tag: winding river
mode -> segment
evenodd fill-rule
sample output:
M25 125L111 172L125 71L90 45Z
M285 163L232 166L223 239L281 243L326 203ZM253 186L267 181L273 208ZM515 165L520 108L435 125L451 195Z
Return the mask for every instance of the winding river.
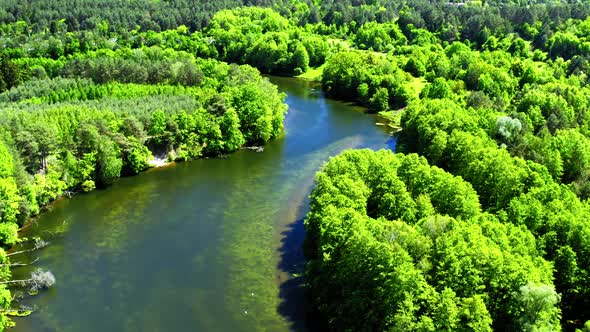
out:
M20 236L27 237L39 236L50 241L49 247L14 260L29 261L39 258L35 266L52 271L57 279L56 286L22 302L37 309L30 317L15 319L17 326L11 331L86 331L284 331L305 329L301 273L305 262L300 248L304 237L303 220L315 171L330 157L348 148L393 148L395 144L384 128L375 125L376 118L351 105L327 99L313 83L296 79L270 77L288 96L289 112L286 117L284 137L269 143L262 152L242 150L226 158L197 160L148 171L138 176L121 179L108 189L57 201L50 211L37 218ZM31 270L26 267L15 270L15 278L29 274Z

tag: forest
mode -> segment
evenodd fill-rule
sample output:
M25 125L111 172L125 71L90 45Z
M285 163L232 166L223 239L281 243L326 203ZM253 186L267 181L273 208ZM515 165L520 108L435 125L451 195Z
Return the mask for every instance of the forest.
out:
M29 1L0 0L0 246L5 249L20 241L17 230L59 196L106 187L121 176L136 174L148 168L152 157L180 161L224 155L245 146L258 146L282 134L286 96L260 74L285 75L317 80L329 97L354 102L387 119L398 140L397 152L350 151L329 160L317 175L306 220L306 286L315 321L326 330L457 331L523 330L527 331L590 330L590 203L590 76L590 5L584 2L506 1L345 0L341 1L171 1L63 0ZM11 307L9 256L2 250L0 327L10 326Z

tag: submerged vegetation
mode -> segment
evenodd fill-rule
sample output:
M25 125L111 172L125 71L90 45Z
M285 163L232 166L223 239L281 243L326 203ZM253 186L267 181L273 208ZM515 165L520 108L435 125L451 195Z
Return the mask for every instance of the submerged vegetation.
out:
M3 93L0 99L5 100L0 118L0 130L3 141L0 147L4 182L1 237L3 246L18 243L16 231L29 216L37 214L38 210L67 191L88 191L108 185L120 176L136 174L147 168L153 153L167 154L170 160L187 160L207 156L216 156L234 151L245 145L259 145L281 134L286 106L283 102L284 96L252 67L229 65L212 60L197 60L188 54L170 53L158 70L190 66L195 77L184 78L194 83L181 85L170 82L171 78L162 78L159 84L122 83L114 79L99 85L92 73L78 74L73 78L54 78L29 81ZM85 58L86 66L109 62L113 57ZM137 50L133 61L149 62L149 55Z
M116 67L100 68L96 73L88 72L63 75L78 77L31 80L1 94L3 111L0 115L0 125L3 141L2 147L3 175L6 182L5 198L11 208L4 207L2 217L5 222L22 224L24 220L67 190L87 191L110 184L121 175L138 173L146 168L152 153L168 154L170 160L187 160L205 156L215 156L234 151L244 145L261 144L280 134L286 105L282 104L283 96L252 67L229 65L211 60L196 59L184 53L172 52L157 64L157 72L188 67L194 77L186 78L194 84L174 85L171 80L180 79L178 74L160 78L159 84L123 83L113 79L101 84L96 83L95 75L104 74ZM88 68L117 59L118 53L105 56L85 58L80 66ZM127 61L143 66L151 62L149 51L136 50L135 57ZM4 244L12 244L16 238L15 234L6 234ZM79 64L79 58L67 63L64 72L73 61Z
M310 298L327 329L338 330L553 330L582 328L590 318L589 204L590 192L590 94L587 71L590 57L590 5L584 3L504 2L392 1L144 1L82 0L73 10L66 0L24 1L0 0L0 246L5 248L18 243L17 228L61 194L107 186L122 175L134 175L145 169L153 156L179 161L229 153L243 146L261 145L282 133L285 97L259 73L297 76L319 80L328 96L356 102L397 122L401 153L352 151L331 160L318 175L307 222L307 279ZM0 248L1 281L10 281L9 258ZM0 285L2 313L10 311L10 292ZM0 326L9 324L1 313Z
M184 50L169 49L164 46L144 46L112 49L105 47L84 51L78 49L68 56L52 57L51 51L34 54L19 53L31 51L25 42L16 48L4 48L0 101L0 183L0 245L5 248L19 243L17 231L29 217L38 214L42 208L63 194L88 191L107 186L120 176L137 174L149 167L150 160L154 157L177 161L227 154L245 146L259 146L281 134L286 106L283 102L284 96L253 67L225 63L212 59L198 58ZM9 259L4 254L1 286L30 286L34 293L41 288L34 276L47 276L45 271L25 280L10 280ZM5 291L4 312L10 312L10 293Z

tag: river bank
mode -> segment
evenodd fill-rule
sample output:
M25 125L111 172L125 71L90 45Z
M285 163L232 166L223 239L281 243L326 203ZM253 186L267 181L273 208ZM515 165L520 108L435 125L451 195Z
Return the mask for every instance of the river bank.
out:
M224 158L201 159L177 164L172 167L154 168L135 177L122 178L109 188L55 202L52 209L23 231L23 237L45 236L51 244L43 250L26 255L23 259L39 259L37 266L52 271L58 280L56 286L22 302L37 309L29 318L16 318L17 325L12 331L137 331L186 330L187 326L197 330L266 331L302 330L306 325L301 307L300 272L303 266L300 242L303 238L302 219L307 210L306 200L315 172L328 157L348 148L387 148L396 145L384 128L376 126L377 118L360 107L327 99L311 83L297 79L270 77L286 93L290 111L285 118L285 135L267 144L262 152L240 150ZM15 277L29 273L29 267L15 270Z

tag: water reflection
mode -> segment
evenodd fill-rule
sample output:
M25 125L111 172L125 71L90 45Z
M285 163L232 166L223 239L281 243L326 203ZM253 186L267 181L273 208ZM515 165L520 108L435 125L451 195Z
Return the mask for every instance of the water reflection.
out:
M50 237L52 245L23 259L41 258L36 266L51 270L57 277L56 287L24 302L39 308L31 317L17 320L16 331L281 331L305 329L305 307L301 283L304 261L300 246L304 236L303 219L307 210L307 199L315 171L331 156L349 148L392 148L395 144L383 127L374 126L375 120L357 107L329 100L310 82L281 78L270 78L288 93L289 113L285 121L286 135L266 146L264 152L240 151L225 159L205 159L147 172L136 177L122 179L110 188L58 202L51 212L43 215L22 236ZM15 273L23 276L31 271L25 268Z

